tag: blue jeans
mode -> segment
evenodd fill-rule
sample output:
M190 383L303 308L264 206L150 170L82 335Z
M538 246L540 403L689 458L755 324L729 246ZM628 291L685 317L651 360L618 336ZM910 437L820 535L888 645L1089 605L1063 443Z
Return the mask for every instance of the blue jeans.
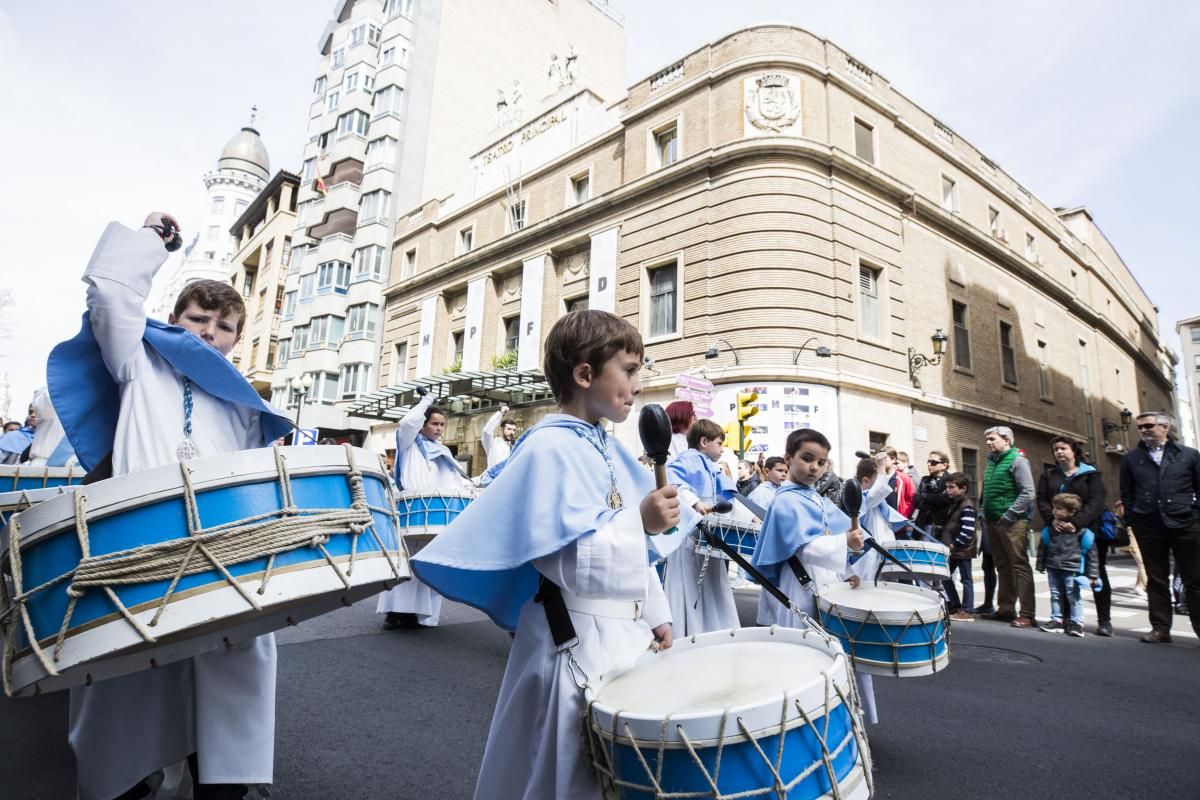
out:
M972 559L959 559L951 558L949 561L950 579L944 580L942 586L947 598L950 614L964 609L969 612L974 610L974 594L971 570ZM958 574L962 587L961 600L954 584L954 573Z
M1069 605L1070 624L1083 626L1084 616L1080 586L1075 580L1076 574L1071 571L1047 568L1046 572L1050 591L1051 618L1060 622L1064 620L1064 615L1062 606L1064 601Z

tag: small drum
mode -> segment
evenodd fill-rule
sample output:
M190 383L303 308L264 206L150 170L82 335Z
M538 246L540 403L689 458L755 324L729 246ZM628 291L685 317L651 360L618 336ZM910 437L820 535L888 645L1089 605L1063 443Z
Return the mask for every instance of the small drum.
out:
M588 688L587 750L606 798L785 797L795 800L826 797L869 798L873 790L869 752L855 683L841 646L815 631L773 627L712 632L676 641L672 649L643 656L634 667L620 674L601 676Z
M65 467L58 467L19 465L0 465L0 491L5 493L36 489L79 484L86 475L86 471L76 465Z
M761 528L759 525L744 525L734 521L725 516L709 515L704 517L704 523L711 533L719 537L747 559L752 558ZM711 546L698 531L693 534L694 549L699 554L728 559L727 555L721 550Z
M948 666L947 623L944 601L937 592L922 587L900 584L862 584L857 590L843 582L822 586L817 601L820 624L843 644L859 671L875 675L907 677L933 674Z
M415 555L428 544L466 508L474 497L470 494L410 491L400 493L397 498L398 522L409 557Z
M937 542L905 540L895 540L884 545L888 552L905 565L919 578L935 585L939 582L950 578L949 559L949 548ZM883 558L882 563L881 576L890 580L910 578L905 571L889 560Z
M4 660L5 690L11 695L60 689L153 667L258 636L370 596L411 577L398 537L394 497L378 457L353 447L307 446L243 451L145 470L82 486L15 514L0 545L0 565L13 579L0 616L7 638Z
M45 489L34 489L0 493L0 529L7 524L9 519L16 513L30 508L46 500L72 490L69 486L59 486Z

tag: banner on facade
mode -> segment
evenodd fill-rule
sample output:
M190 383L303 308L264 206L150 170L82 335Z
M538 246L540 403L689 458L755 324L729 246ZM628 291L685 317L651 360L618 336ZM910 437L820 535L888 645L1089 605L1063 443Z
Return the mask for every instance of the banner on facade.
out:
M615 312L615 291L619 227L615 227L592 236L589 258L589 309Z
M523 262L520 315L520 328L518 346L518 369L522 371L540 369L540 334L545 266L545 254Z
M432 371L433 340L436 317L436 304L438 300L437 294L422 299L421 303L416 371L416 377L428 377Z
M466 317L462 363L462 371L479 371L481 359L481 346L486 276L469 282L467 290Z

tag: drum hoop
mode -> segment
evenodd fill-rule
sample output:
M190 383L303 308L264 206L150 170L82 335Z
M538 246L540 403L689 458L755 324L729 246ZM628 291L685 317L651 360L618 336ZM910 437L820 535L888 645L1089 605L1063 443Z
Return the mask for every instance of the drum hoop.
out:
M64 478L69 482L75 478L83 479L87 472L75 464L63 467L41 465L37 466L8 464L10 465L0 465L0 487L3 487L5 483L11 481L11 491L20 491L17 487L17 482L22 478L30 478L43 480L43 488L55 488L46 486L46 480Z
M949 553L949 548L942 544L937 542L910 540L901 540L897 539L882 545L886 549L913 550L932 551Z
M458 491L414 490L400 491L396 494L397 501L420 498L443 498L464 499L470 501L476 499L477 495L474 493Z

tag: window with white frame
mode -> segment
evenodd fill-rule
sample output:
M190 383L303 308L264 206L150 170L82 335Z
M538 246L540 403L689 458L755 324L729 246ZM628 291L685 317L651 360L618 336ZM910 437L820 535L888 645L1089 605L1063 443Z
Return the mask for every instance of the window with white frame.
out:
M273 387L270 401L271 405L277 408L284 408L288 406L290 391L288 387Z
M854 139L855 155L859 158L870 163L875 164L874 127L860 119L854 118Z
M210 213L214 215L218 215L223 213L224 205L224 197L218 196L212 199Z
M375 139L368 143L365 162L367 168L388 164L394 164L396 160L396 145L398 141L394 138L385 136Z
M316 157L304 160L302 170L302 182L305 183L311 182L315 178L316 172Z
M285 237L282 244L280 264L285 267L290 266L291 263L293 250L291 237Z
M944 210L953 213L958 213L959 209L958 202L956 182L951 178L943 175L941 180L942 186L941 203Z
M378 64L381 68L395 63L396 49L394 44L381 48Z
M365 112L356 109L345 114L340 115L338 119L338 134L339 138L350 135L365 136L368 130L369 118Z
M411 18L413 14L414 0L387 0L386 13L389 18L399 15Z
M1193 343L1200 343L1200 326L1190 327L1190 341Z
M417 260L417 250L414 248L406 251L404 259L404 273L402 277L407 278L415 275Z
M331 130L323 132L318 136L318 144L319 154L323 156L327 155L331 147L335 132L332 128Z
M290 356L291 338L284 338L279 340L276 353L275 368L280 368L286 366Z
M284 300L284 305L282 315L285 320L293 317L297 301L297 291L293 290L285 293Z
M859 306L861 331L864 336L876 339L883 339L883 305L880 288L881 270L865 264L859 264Z
M373 110L375 117L384 114L400 115L403 102L403 91L399 86L389 85L375 93L373 100Z
M367 43L374 46L379 44L381 31L380 27L372 23L368 25Z
M517 351L519 346L520 326L520 318L518 314L510 317L505 318L503 322L504 328L504 352Z
M473 226L468 226L458 231L456 246L456 254L461 255L470 252L473 248Z
M390 210L390 193L381 189L364 194L361 201L359 215L360 223L373 219L386 217Z
M350 47L355 47L361 45L366 41L367 31L367 26L365 22L352 28L350 32Z
M372 73L368 73L363 75L362 87L362 91L368 94L373 94L374 84L375 86L375 75Z
M647 269L648 302L647 306L648 320L648 333L651 338L676 334L679 330L679 321L678 262L672 262Z
M343 90L348 94L357 89L359 82L359 74L357 70L353 71L348 71L343 78Z
M314 80L313 92L314 96L318 98L323 95L326 89L327 81L326 76L319 76Z
M407 378L408 346L407 342L395 342L392 352L392 358L390 374L392 383L403 381Z
M305 325L303 326L296 326L293 330L291 349L292 355L303 353L308 349L308 343L309 327Z
M338 107L340 100L340 91L336 89L329 92L326 99L326 111L334 111Z
M1001 321L999 325L999 338L1001 362L1001 373L1002 381L1005 385L1016 386L1018 382L1015 360L1015 350L1013 340L1013 328L1011 324Z
M345 53L345 48L335 48L331 54L331 67L336 69L342 67L344 63Z
M462 329L451 333L450 346L450 356L451 366L461 367L463 355L465 339L465 333Z
M519 200L509 206L509 213L508 217L510 232L514 232L522 230L526 224L526 200Z
M323 372L310 373L313 379L312 385L307 398L307 402L328 403L333 403L337 401L338 377L337 373Z
M570 203L573 205L581 204L590 199L590 172L584 172L570 178Z
M220 226L210 226L207 231L207 241L218 241L220 234Z
M340 342L344 333L345 325L345 317L333 315L321 315L310 320L309 347L314 349L322 346L336 347Z
M316 272L312 272L301 276L299 280L299 298L301 302L311 299L315 293Z
M308 248L303 245L301 245L293 249L290 248L290 238L288 241L289 245L286 249L290 260L290 265L288 271L289 275L298 273L306 255Z
M654 153L657 167L661 168L674 163L678 160L678 130L677 123L673 122L658 129L653 132Z
M1041 399L1047 400L1051 398L1051 388L1050 377L1047 358L1047 343L1043 341L1037 341L1037 349L1039 376L1039 386Z
M333 289L343 293L349 287L350 281L351 266L348 262L336 261L319 264L318 271L317 289L318 293L326 292Z
M386 253L385 248L379 245L369 245L356 250L354 254L354 280L367 279L382 280L383 276Z
M954 363L957 368L972 370L971 345L970 332L968 322L968 305L958 301L952 301L952 320L954 337L953 344Z
M254 284L256 273L253 271L248 270L244 273L243 280L243 288L242 292L243 298L250 298L253 293Z
M567 313L582 310L587 310L589 307L589 300L588 296L584 295L579 297L569 299L565 301L565 309Z
M989 205L988 210L989 230L992 235L998 237L1001 235L1001 229L1000 214L999 210Z
M248 206L248 202L244 200L236 200L233 209L233 214L235 219L240 218Z
M373 337L376 331L379 312L379 305L372 303L363 303L349 306L347 310L347 335L352 336L359 334L365 334L368 338Z
M369 391L370 365L365 362L342 365L340 372L340 388L339 393L342 400L356 399L359 395Z

